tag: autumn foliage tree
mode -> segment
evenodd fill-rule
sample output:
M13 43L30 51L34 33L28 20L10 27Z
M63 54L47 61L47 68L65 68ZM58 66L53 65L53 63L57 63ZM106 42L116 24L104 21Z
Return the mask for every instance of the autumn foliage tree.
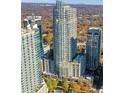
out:
M80 86L77 82L73 81L71 81L71 87L73 91L80 91L81 87Z
M81 90L82 88L83 84L82 86L83 82L82 84L83 80L79 80L78 84L80 87Z
M67 92L69 88L69 85L67 80L65 79L62 84L62 86L65 92Z
M77 82L76 83L73 79L73 81L71 81L71 86L72 90L77 92L82 91L86 91L84 92L89 93L91 88L92 87L90 82L84 80L80 80Z
M52 33L48 33L50 34L46 34L48 35L44 37L45 42L49 43L50 44L53 40L53 34Z
M84 91L88 93L88 91L89 93L92 86L90 82L88 81L83 81L82 86L82 91Z
M54 89L56 89L58 84L58 81L56 79L52 79L52 85Z

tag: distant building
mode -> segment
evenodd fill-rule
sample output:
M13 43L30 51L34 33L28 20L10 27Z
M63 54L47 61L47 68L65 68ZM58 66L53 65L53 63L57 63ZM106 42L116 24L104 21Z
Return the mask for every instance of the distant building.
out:
M21 44L21 79L22 93L36 93L36 88L40 86L42 82L41 69L41 47L40 42L41 42L40 38L39 29L38 30L36 25L34 25L33 28L29 27L26 29L20 29L22 30L21 33L22 31L21 35L22 39Z
M56 71L59 75L61 77L65 76L64 77L68 76L69 72L67 71L69 71L68 66L69 66L69 62L71 62L73 57L75 56L77 48L76 42L77 32L77 12L75 8L71 8L71 7L64 4L65 3L60 0L57 0L56 5L54 8L53 19L53 24L54 40L54 59L56 66Z
M89 28L87 35L86 51L86 69L88 70L92 70L92 71L96 70L98 66L100 61L100 57L101 43L101 29L99 28L91 27L93 28Z

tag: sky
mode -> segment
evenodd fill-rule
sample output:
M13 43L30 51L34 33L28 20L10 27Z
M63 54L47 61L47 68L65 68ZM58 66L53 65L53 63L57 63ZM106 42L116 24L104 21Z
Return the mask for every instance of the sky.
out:
M102 5L103 4L103 0L63 0L64 2L74 4L89 4L98 5ZM55 0L21 0L21 2L31 2L38 3L36 2L41 3L55 3L57 1Z

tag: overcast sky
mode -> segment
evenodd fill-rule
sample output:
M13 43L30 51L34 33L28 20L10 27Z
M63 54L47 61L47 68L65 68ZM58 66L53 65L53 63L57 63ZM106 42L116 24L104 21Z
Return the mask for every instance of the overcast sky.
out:
M85 4L98 4L96 5L101 4L99 5L103 4L103 0L63 0L64 2L74 4L82 4L80 3ZM41 3L55 3L57 1L55 0L20 0L23 2L28 2Z

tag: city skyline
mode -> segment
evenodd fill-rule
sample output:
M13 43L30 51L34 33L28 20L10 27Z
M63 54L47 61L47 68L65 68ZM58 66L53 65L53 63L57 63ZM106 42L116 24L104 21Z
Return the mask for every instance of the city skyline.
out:
M70 4L84 4L97 5L103 5L103 0L61 0L63 1ZM30 3L55 3L57 1L55 0L21 0L21 2Z
M80 5L77 4L72 0L73 4L69 4L66 0L55 0L50 2L56 1L56 4L51 3L47 3L50 0L46 0L46 3L38 3L38 1L44 1L42 0L36 0L35 3L22 3L22 13L21 20L23 25L21 27L21 35L22 39L21 44L21 81L22 93L72 93L76 92L91 93L98 93L99 90L103 91L103 64L99 64L102 58L101 39L101 33L103 25L102 22L102 5L91 5L81 4L79 0L77 1ZM28 0L28 2L31 1L33 0Z

